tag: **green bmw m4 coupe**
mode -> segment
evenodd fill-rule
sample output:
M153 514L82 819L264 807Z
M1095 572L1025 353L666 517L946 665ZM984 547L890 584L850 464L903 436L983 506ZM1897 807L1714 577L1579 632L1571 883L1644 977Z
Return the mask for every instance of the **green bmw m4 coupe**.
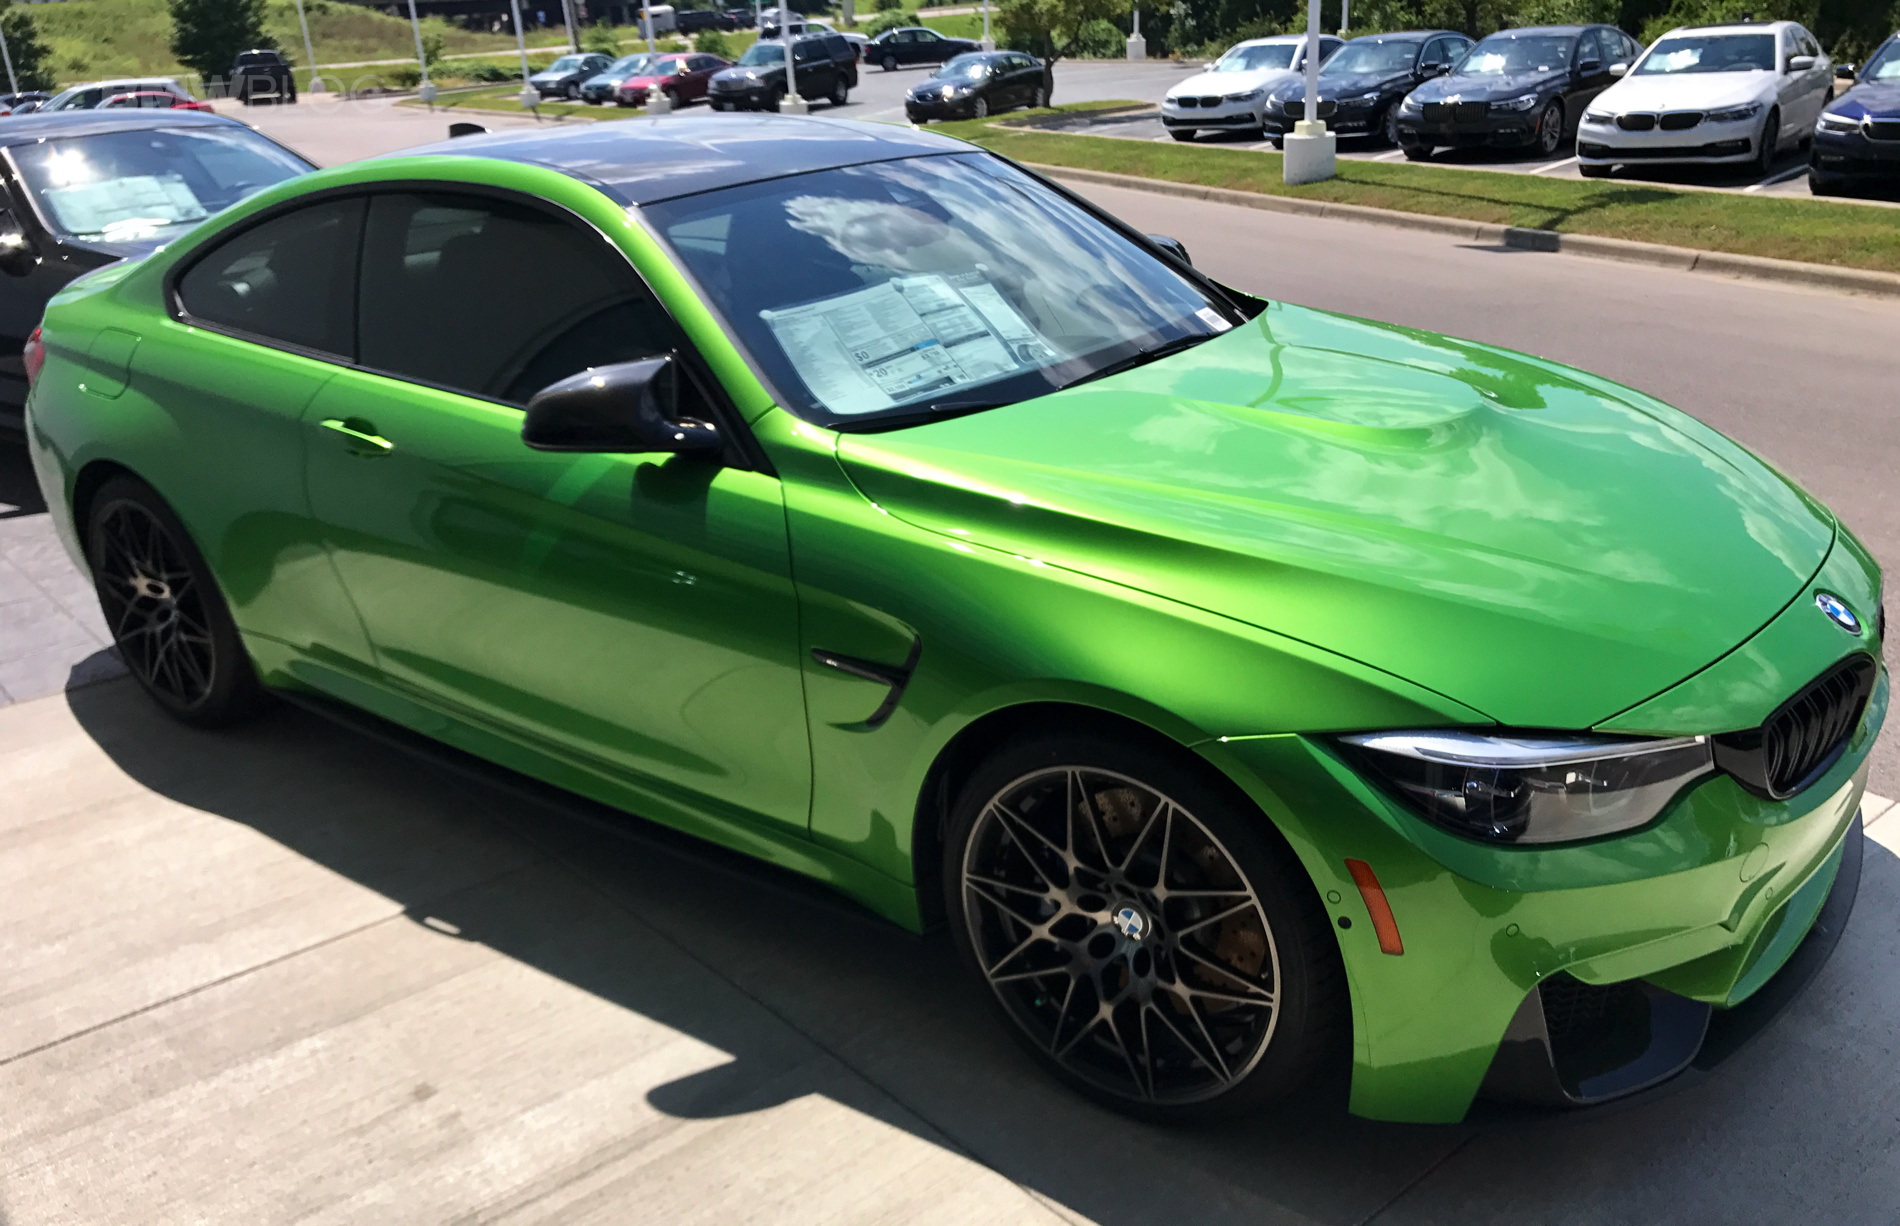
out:
M1557 364L1461 340L1249 297L1201 276L1178 244L1145 237L1014 164L940 135L818 118L711 116L478 136L292 179L220 213L153 255L90 273L54 298L30 347L29 443L46 498L138 681L174 717L203 726L240 720L273 697L380 722L821 880L906 928L945 927L999 1018L1055 1077L1119 1108L1163 1119L1250 1108L1348 1068L1352 1111L1385 1120L1459 1121L1480 1102L1574 1108L1697 1078L1759 1028L1829 954L1858 887L1865 764L1887 708L1879 570L1830 512L1739 446L1648 396Z

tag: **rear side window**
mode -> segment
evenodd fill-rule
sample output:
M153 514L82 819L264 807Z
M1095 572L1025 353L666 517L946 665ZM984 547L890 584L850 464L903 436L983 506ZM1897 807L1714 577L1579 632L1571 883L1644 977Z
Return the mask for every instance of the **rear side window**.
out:
M676 348L670 322L621 254L597 236L545 211L513 202L449 193L397 193L372 196L363 242L358 337L359 364L379 371L507 403L522 404L544 387L587 368L655 356Z
M360 198L319 203L277 217L239 233L193 263L178 281L179 304L192 320L246 333L263 339L347 359L351 353L352 272L363 207Z

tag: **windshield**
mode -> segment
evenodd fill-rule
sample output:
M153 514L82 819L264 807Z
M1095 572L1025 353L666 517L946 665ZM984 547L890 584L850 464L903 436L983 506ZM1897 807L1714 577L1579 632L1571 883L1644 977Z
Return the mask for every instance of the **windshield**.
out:
M1570 36L1520 36L1494 35L1479 42L1456 68L1457 76L1498 75L1503 76L1568 69L1577 39Z
M955 57L941 66L933 75L939 78L969 80L983 79L990 74L990 66L987 60L979 56Z
M1409 71L1413 66L1420 44L1413 41L1385 41L1350 42L1323 65L1322 74L1330 77L1368 75L1393 75Z
M1774 71L1776 60L1776 39L1773 33L1758 34L1697 36L1675 36L1659 41L1634 71L1636 75L1649 75L1749 71Z
M267 187L314 169L291 153L243 128L142 129L17 145L11 150L20 173L52 229L66 236L107 241L137 241L164 237Z
M650 53L642 53L623 57L615 62L606 70L606 74L625 76L635 75L645 70L648 61L651 57Z
M783 50L781 45L756 42L746 50L737 63L743 66L778 65L783 63Z
M1065 387L1162 346L1188 345L1231 328L1238 319L1229 306L1093 215L996 158L977 154L914 158L829 170L701 194L647 206L645 210L793 411L822 423L891 421L1006 404Z
M579 56L563 56L555 60L545 71L552 72L574 72L583 66L583 58Z
M1295 49L1295 44L1269 44L1237 47L1228 51L1209 70L1216 72L1244 72L1274 69L1285 69L1292 66Z
M1862 75L1864 80L1900 80L1900 40L1889 40L1877 53L1868 64Z

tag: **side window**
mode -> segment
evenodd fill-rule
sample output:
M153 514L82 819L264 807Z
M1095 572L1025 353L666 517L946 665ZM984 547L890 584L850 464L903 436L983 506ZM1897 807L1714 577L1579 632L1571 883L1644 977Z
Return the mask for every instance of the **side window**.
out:
M1821 53L1818 44L1811 34L1804 29L1797 28L1797 45L1799 54L1819 58Z
M1579 65L1593 60L1606 67L1610 59L1605 52L1600 36L1601 32L1595 29L1586 29L1578 39L1574 63Z
M1446 38L1436 38L1427 41L1422 51L1418 62L1422 65L1437 63L1449 63L1453 58L1451 40Z
M638 360L675 349L671 324L622 255L573 223L528 205L457 194L396 193L372 196L364 232L358 332L360 364L375 370L519 405L542 388L589 367Z
M177 284L179 304L191 319L305 349L346 358L352 353L350 320L354 285L355 250L361 228L361 198L316 203L249 228L218 245L190 265Z

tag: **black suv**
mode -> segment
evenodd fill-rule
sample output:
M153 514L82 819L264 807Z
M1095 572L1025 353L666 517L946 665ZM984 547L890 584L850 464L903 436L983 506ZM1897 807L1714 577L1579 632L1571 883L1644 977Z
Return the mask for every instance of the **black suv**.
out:
M238 53L231 71L231 94L247 106L262 102L280 103L296 101L297 93L290 65L279 51L268 49L253 49Z
M735 65L714 74L708 86L708 99L713 110L777 110L786 93L782 43L775 41L754 42ZM835 33L794 37L792 47L798 95L810 101L827 100L834 106L846 103L849 90L858 84L857 56L849 40Z

